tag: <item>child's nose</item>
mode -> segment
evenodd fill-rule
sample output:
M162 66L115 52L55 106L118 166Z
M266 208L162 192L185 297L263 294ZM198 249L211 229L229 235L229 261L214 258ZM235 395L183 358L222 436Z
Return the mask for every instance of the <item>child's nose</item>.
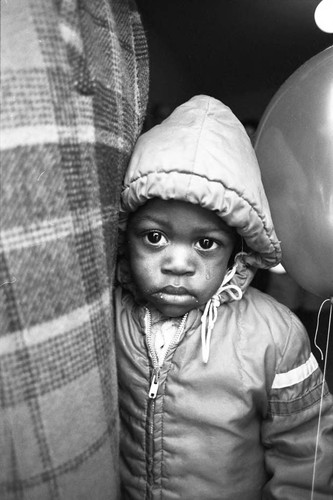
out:
M185 245L179 245L175 246L171 245L165 255L164 260L162 264L162 272L167 274L186 275L193 275L195 271L195 264L194 259L192 253L192 249L187 248Z

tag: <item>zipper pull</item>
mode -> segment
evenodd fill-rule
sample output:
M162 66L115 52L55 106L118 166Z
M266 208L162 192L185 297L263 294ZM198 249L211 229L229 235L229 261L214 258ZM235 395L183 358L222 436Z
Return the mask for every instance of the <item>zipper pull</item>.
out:
M154 370L153 374L152 381L149 392L149 398L154 399L155 399L158 391L159 381L158 383L159 376L158 372Z

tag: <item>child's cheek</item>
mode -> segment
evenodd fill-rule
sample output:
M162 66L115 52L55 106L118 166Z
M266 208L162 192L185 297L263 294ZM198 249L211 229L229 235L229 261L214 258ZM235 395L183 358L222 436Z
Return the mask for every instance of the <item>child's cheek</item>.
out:
M205 278L206 280L210 280L212 277L211 267L208 265L206 265L205 268Z

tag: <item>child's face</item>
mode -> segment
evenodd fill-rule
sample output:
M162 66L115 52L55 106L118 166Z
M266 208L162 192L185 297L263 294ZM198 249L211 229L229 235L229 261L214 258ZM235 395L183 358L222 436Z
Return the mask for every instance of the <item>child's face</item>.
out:
M172 200L166 201L154 198L138 209L130 218L128 228L129 255L132 272L136 284L142 297L152 304L163 314L170 317L175 317L183 315L190 310L204 305L214 294L222 283L236 239L235 232L224 223L216 214L197 205L181 201Z

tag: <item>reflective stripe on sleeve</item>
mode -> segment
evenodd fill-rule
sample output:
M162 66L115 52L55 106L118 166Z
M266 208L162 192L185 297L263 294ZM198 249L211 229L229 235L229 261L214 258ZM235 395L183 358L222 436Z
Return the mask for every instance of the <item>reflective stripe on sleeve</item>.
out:
M291 386L301 382L307 378L318 368L318 364L312 352L309 358L303 365L284 373L276 374L272 385L272 389L279 389Z

